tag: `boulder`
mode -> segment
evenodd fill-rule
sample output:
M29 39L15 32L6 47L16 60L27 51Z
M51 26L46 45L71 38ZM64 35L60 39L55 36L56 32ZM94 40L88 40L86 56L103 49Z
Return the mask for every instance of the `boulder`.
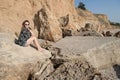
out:
M102 36L104 35L99 32L92 29L90 25L89 27L89 24L86 24L86 26L82 28L79 28L81 29L77 31L72 35L77 36L91 36L104 37Z
M43 8L39 11L38 12L36 15L35 21L38 21L35 23L38 23L37 30L38 28L38 38L41 38L46 40L55 41L55 42L61 39L62 37L62 32L59 26L59 24L57 20L53 20L51 21L48 14L47 13L45 9L46 8Z
M119 31L115 33L114 36L120 38L120 31Z
M105 36L109 37L113 35L112 34L110 31L106 31Z
M115 29L117 28L113 29L115 28L111 29L106 29L102 31L102 33L103 35L108 37L109 36L110 37L111 36L120 38L119 37L120 29Z
M42 79L40 78L36 78L39 80L45 80L43 79L50 80L66 80L64 79L71 80L80 80L78 79L82 80L85 79L83 80L88 80L92 79L93 76L94 78L94 69L90 66L92 65L90 65L83 59L79 59L81 60L70 60L66 62L64 62L60 64L56 66L54 71L46 77ZM55 61L57 61L56 59ZM60 63L60 61L58 62ZM35 80L34 78L33 80Z
M65 15L67 16L59 17L61 18L57 20L59 21L61 27L64 27L68 25L69 21L69 14Z
M93 30L90 31L78 32L75 34L73 35L78 36L93 36L102 37L103 35L102 34L97 32Z
M120 47L119 40L120 42L119 38L111 37L83 37L77 36L73 36L71 37L67 37L58 42L53 45L55 47L57 47L61 49L61 53L60 54L64 57L73 58L81 56L81 55L85 57L83 58L86 58L89 63L95 68L99 69L106 68L109 66L112 66L112 64L120 64L119 61L120 57L119 59L120 54L119 56L120 49L118 48Z
M13 34L0 33L0 80L28 80L30 72L32 72L32 71L36 66L38 63L39 61L39 65L40 64L46 61L51 57L51 53L49 51L45 50L44 52L40 52L35 49L31 47L22 47L18 45L14 44L14 42L15 36L12 36Z

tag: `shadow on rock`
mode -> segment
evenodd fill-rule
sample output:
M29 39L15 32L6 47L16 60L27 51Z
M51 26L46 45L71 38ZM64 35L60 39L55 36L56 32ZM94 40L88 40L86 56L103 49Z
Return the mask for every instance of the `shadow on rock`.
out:
M120 65L117 65L117 64L113 66L114 69L118 78L120 79Z

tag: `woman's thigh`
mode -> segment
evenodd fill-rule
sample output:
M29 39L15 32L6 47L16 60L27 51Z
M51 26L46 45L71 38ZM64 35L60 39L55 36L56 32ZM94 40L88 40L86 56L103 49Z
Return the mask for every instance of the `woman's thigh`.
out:
M33 36L29 38L26 42L26 46L30 45L33 41L34 39L35 41L35 37Z

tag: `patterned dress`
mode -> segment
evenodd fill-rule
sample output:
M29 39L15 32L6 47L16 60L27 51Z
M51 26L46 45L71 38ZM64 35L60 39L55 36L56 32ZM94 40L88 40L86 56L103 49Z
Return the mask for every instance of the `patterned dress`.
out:
M21 31L17 41L16 42L17 44L21 46L25 46L27 40L31 37L31 33L27 28L23 28Z

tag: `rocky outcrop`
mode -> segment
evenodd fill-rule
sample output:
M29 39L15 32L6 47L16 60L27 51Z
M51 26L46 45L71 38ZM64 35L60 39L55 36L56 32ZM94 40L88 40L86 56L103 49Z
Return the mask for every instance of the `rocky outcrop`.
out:
M85 24L86 24L90 23L95 29L99 24L99 22L97 17L95 17L93 13L87 10L83 10L78 8L76 8L76 10L79 16L80 16L85 19ZM83 27L86 25L82 26Z
M40 80L45 80L43 79L48 80L58 80L56 79L63 80L68 79L69 80L73 80L77 79L80 80L78 79L85 80L89 80L93 78L94 78L94 70L85 60L81 58L82 59L76 60L66 60L68 61L63 60L63 61L64 62L60 63L62 60L57 59L53 61L55 62L56 61L59 61L55 63L57 63L57 65L54 65L54 70L52 71L48 74L44 74L44 73L43 71L43 74L39 75L36 77L35 73L32 79L33 80L37 80L35 79ZM43 76L44 75L44 78Z
M102 31L103 36L107 37L111 37L112 35L112 37L116 37L120 38L120 29L114 29L110 28L112 29L106 29Z
M119 52L120 48L119 50L120 45L119 42L119 38L111 37L85 37L73 36L75 37L70 38L72 37L67 37L64 39L54 44L53 46L57 47L61 49L61 53L60 54L67 57L70 57L82 55L86 58L89 63L93 65L93 67L94 67L98 69L104 68L105 67L109 65L115 64L119 64Z
M94 14L91 12L87 10L84 10L76 8L77 12L79 15L80 16L85 19L85 24L89 24L87 23L91 24L91 25L94 30L98 30L99 26L101 27L101 31L102 30L106 28L111 28L110 22L109 21L107 17L107 15L103 14Z
M79 24L79 18L81 19L77 14L77 13L74 7L74 0L69 0L71 1L65 0L46 0L28 0L24 1L18 0L1 0L0 3L0 31L3 32L9 32L13 33L15 32L19 33L22 25L21 25L24 20L26 19L30 20L33 31L35 27L35 29L36 35L40 38L48 39L49 40L53 41L57 41L61 39L62 37L62 32L61 27L60 29L61 23L59 21L60 18L66 16L68 13L69 17L69 22L66 22L71 26L68 26L70 29L75 31L76 29L80 27L81 26L76 26L76 24Z
M47 60L51 57L51 53L50 52L46 50L43 52L39 52L35 49L30 47L22 47L15 44L14 43L14 38L16 37L12 36L14 34L9 34L9 35L5 33L0 33L0 80L28 80L30 72L35 68L37 64L41 64L46 61L46 62L50 60Z
M79 79L82 80L117 80L119 77L119 56L119 48L120 46L119 41L120 41L118 38L112 37L82 37L76 36L72 37L67 37L62 40L61 40L54 44L53 45L52 47L56 47L60 50L59 54L53 58L51 58L51 63L45 67L44 71L41 71L41 67L38 66L31 74L31 79L34 80L55 80L57 79L62 80L66 79L71 80ZM46 64L47 63L43 64L46 65ZM88 45L89 43L89 47Z
M119 38L115 38L120 36L120 32L116 33L117 34L113 35L117 37L92 37L95 36L102 36L99 33L102 29L110 27L110 25L106 15L97 14L93 14L89 11L87 10L75 9L74 4L74 0L23 0L0 0L0 32L4 32L5 33L0 33L0 80L58 80L56 79L63 80L117 80L119 77L119 70L120 60L119 56L120 52L120 42ZM42 44L40 39L39 41L42 47L49 50L49 51L45 50L44 52L39 52L33 48L29 47L22 47L15 44L14 43L14 39L17 38L13 35L19 33L22 25L23 20L27 19L30 20L32 28L36 33L36 36L38 36L38 38L42 38L44 42ZM49 42L53 44L52 45L46 40L54 41L55 43ZM72 35L77 32L78 32L77 36L72 36ZM104 35L110 36L109 32ZM90 36L88 37L80 37L80 35L85 36ZM67 37L65 36L71 36L73 37ZM67 38L61 39L64 37L65 37ZM79 32L82 31L82 33ZM8 33L10 34L5 34Z
M98 21L102 24L100 25L105 26L102 28L111 28L111 26L108 18L107 15L103 14L94 14L98 19Z
M67 37L52 45L55 47L57 47L61 49L61 54L66 56L73 55L80 55L87 52L87 50L88 50L92 49L96 47L96 48L101 46L105 44L107 44L111 42L119 40L119 38L111 37L96 37L90 36L86 37L78 36L74 36L70 37ZM88 45L89 43L89 47Z
M119 31L115 33L114 36L120 38L120 31Z
M74 33L74 36L92 36L103 37L103 34L99 32L94 30L93 28L92 30L92 26L89 25L91 24L86 24L86 26L85 27L78 30L76 30L78 31Z
M21 47L17 45L14 44L13 40L16 36L11 36L14 34L10 34L0 33L0 58L0 79L3 80L10 80L8 79L15 80L45 80L43 79L49 80L60 79L60 80L64 79L75 80L73 79L90 80L101 80L99 79L105 80L109 80L109 79L113 80L117 80L119 77L119 56L120 48L119 50L120 45L119 38L111 37L78 37L80 36L67 37L57 43L48 44L48 42L43 43L43 45L48 45L48 47L44 46L41 46L45 48L46 48L52 52L52 58L50 52L46 51L42 52L42 53L37 51L33 48L29 47Z
M85 27L86 24L90 23L92 27L96 30L98 29L99 25L103 28L102 29L105 27L109 27L110 25L108 20L106 16L104 15L95 15L91 13L91 12L87 10L75 9L74 4L74 0L69 0L71 1L65 0L54 0L56 1L50 0L29 0L24 1L18 0L1 0L0 3L0 32L2 32L19 33L22 25L22 22L26 19L30 20L32 29L33 29L36 34L37 37L40 38L46 39L51 41L55 41L55 42L61 39L66 36L70 36L72 35L78 30L82 27Z

